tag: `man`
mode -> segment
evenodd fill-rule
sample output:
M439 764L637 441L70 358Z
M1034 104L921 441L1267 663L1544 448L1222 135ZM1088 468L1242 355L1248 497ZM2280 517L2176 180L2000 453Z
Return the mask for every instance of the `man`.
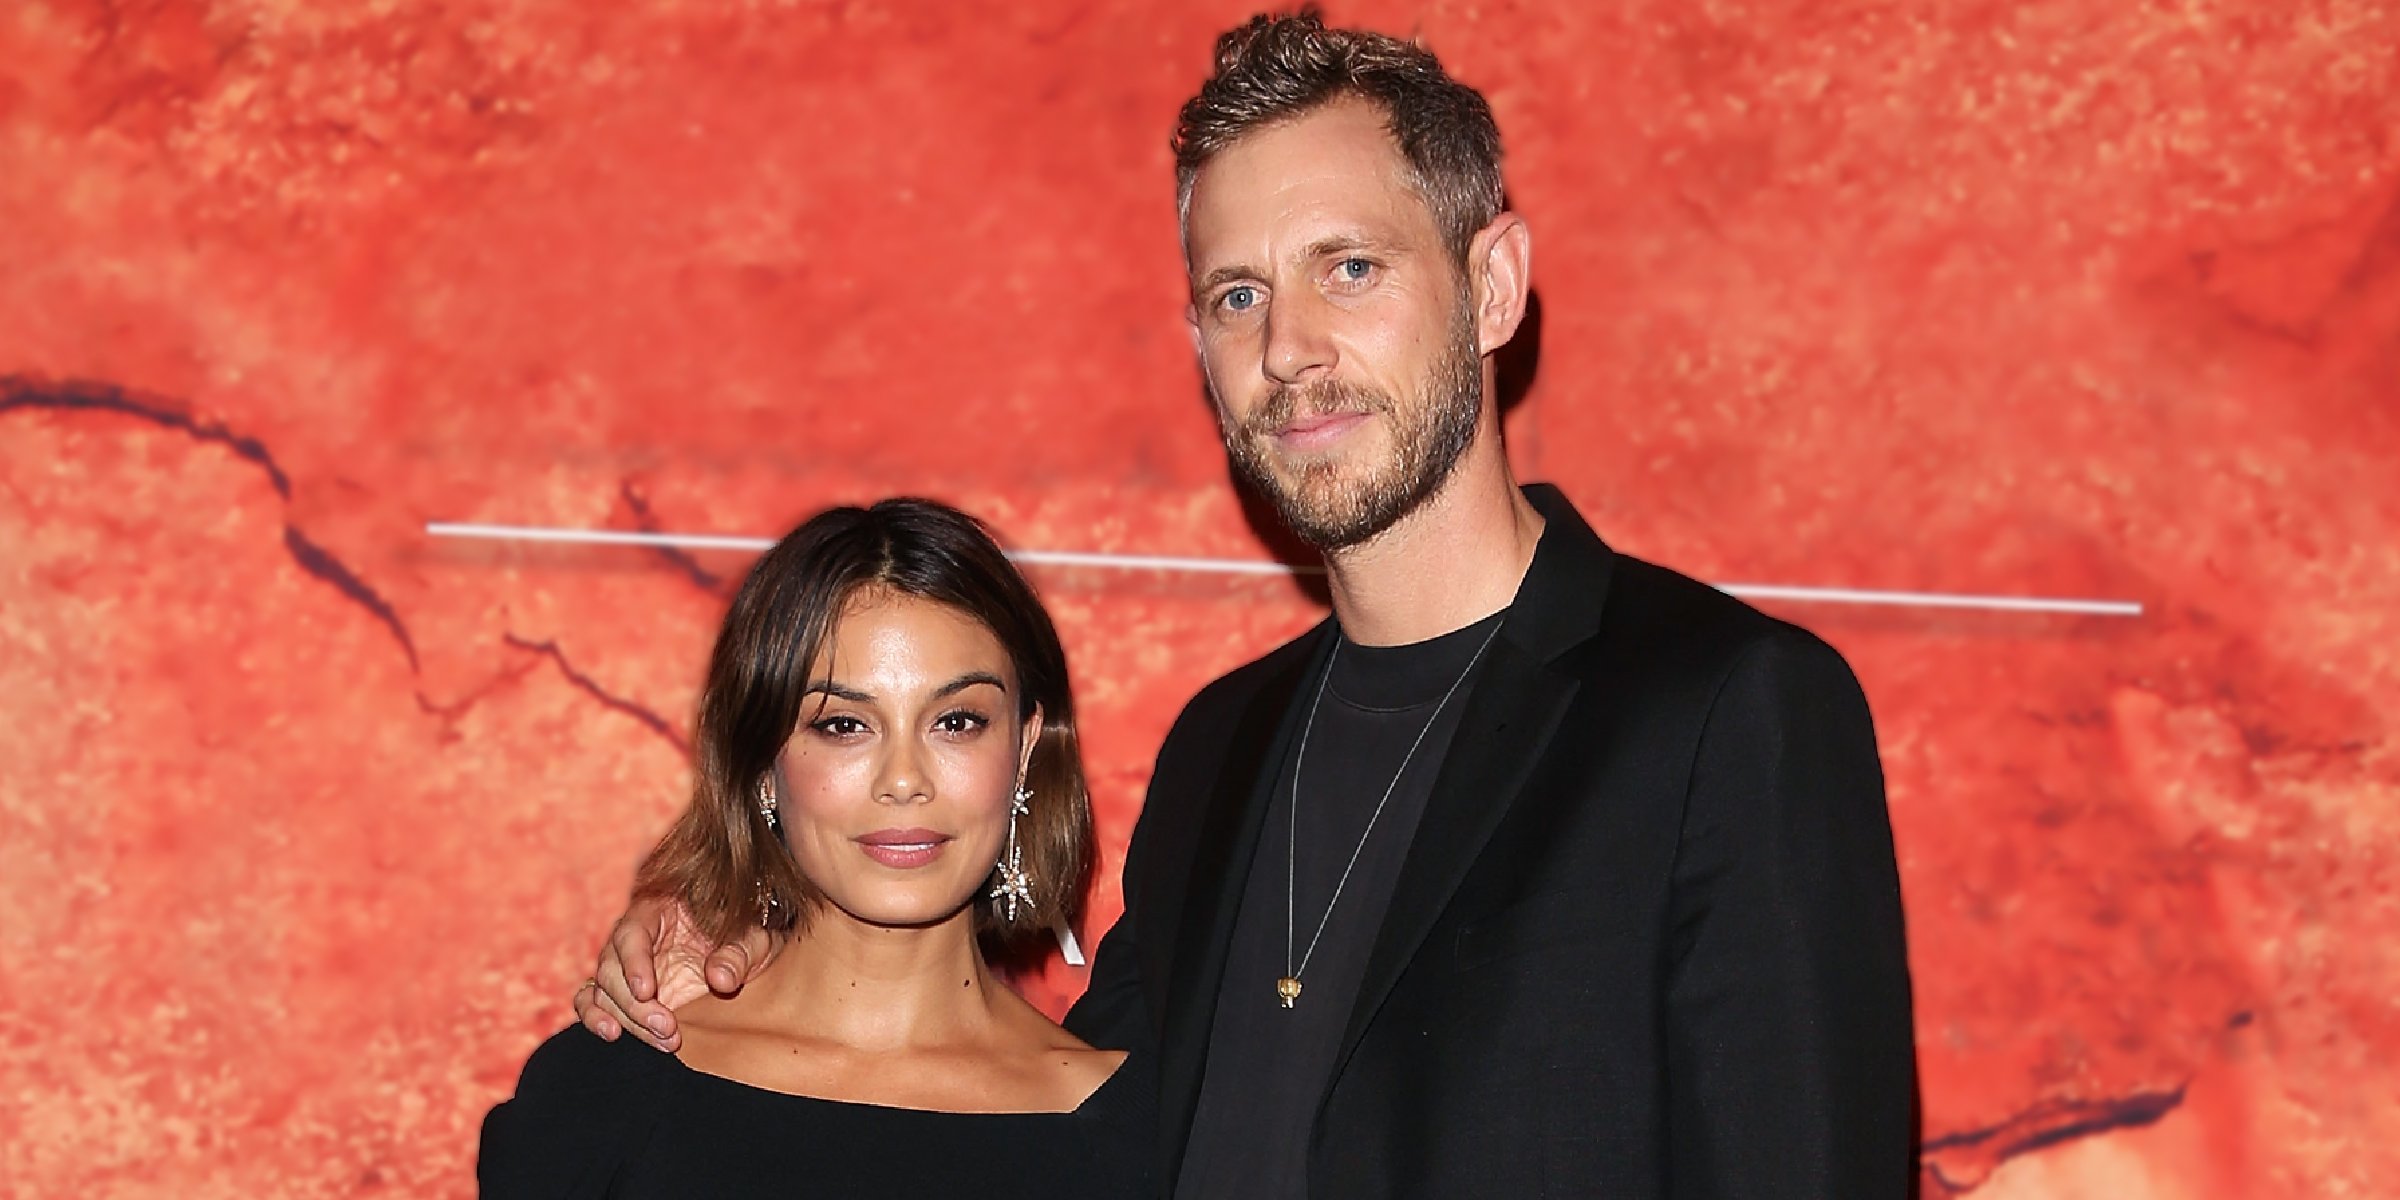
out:
M1236 472L1325 556L1335 619L1204 688L1162 747L1124 869L1125 915L1104 940L1068 1027L1098 1046L1156 1046L1161 1059L1161 1171L1182 1196L1901 1197L1911 1178L1912 1040L1897 880L1869 714L1851 672L1824 643L1686 578L1610 551L1553 489L1516 487L1503 451L1492 362L1525 313L1531 251L1526 223L1502 209L1498 135L1486 103L1417 46L1327 27L1306 13L1256 19L1219 40L1216 73L1181 113L1176 142L1192 334ZM697 992L699 947L675 930L675 906L648 900L628 912L579 1011L605 1037L635 1017L671 1046L673 1021L656 992ZM709 961L713 985L729 991L772 945L758 937Z

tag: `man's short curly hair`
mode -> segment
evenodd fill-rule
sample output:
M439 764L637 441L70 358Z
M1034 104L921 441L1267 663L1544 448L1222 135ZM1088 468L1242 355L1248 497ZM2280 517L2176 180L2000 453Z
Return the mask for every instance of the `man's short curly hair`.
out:
M1372 32L1328 28L1314 4L1287 14L1260 14L1217 38L1214 73L1181 109L1172 143L1177 167L1179 214L1187 217L1196 175L1210 159L1252 132L1297 119L1338 100L1357 97L1382 110L1416 188L1428 206L1455 261L1464 262L1470 240L1502 211L1501 146L1497 125L1482 94L1450 77L1432 52L1415 43Z

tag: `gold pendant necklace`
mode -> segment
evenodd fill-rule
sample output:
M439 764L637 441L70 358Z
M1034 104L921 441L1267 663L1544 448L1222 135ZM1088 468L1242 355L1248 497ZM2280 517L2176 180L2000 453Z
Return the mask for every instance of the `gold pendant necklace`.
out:
M1337 658L1341 636L1337 630L1335 647L1331 650L1295 755L1287 842L1286 971L1275 983L1281 1009L1294 1009L1303 987L1301 978L1369 838L1410 763L1450 700L1473 671L1496 636L1501 622L1496 622L1464 669L1446 690L1419 731L1375 807L1337 883L1307 947L1300 953L1297 964L1293 963L1297 824L1301 770L1315 719Z

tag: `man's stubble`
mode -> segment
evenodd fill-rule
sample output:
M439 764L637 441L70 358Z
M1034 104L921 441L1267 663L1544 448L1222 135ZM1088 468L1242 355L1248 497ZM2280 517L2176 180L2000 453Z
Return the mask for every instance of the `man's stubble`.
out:
M1286 525L1306 543L1326 552L1364 543L1410 513L1440 489L1474 440L1483 401L1483 370L1470 303L1460 297L1445 347L1428 368L1409 404L1402 406L1380 390L1331 379L1296 385L1277 384L1245 422L1236 423L1220 401L1216 406L1228 458L1241 481L1271 502ZM1272 468L1274 433L1300 414L1322 415L1369 412L1383 417L1393 440L1391 454L1362 475L1347 474L1341 461L1305 463L1289 483Z

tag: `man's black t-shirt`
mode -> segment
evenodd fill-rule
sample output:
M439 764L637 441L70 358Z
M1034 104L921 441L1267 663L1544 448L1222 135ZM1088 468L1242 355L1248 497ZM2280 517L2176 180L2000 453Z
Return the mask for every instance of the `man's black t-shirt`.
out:
M1288 719L1309 733L1281 763L1237 916L1211 1031L1202 1086L1175 1194L1186 1199L1236 1196L1261 1200L1304 1197L1307 1139L1399 872L1474 682L1467 678L1503 618L1499 614L1448 635L1400 647L1368 647L1342 639L1319 697L1314 679L1301 694L1317 698L1312 728L1306 703ZM1303 988L1293 1008L1282 1008L1276 983L1294 967Z

